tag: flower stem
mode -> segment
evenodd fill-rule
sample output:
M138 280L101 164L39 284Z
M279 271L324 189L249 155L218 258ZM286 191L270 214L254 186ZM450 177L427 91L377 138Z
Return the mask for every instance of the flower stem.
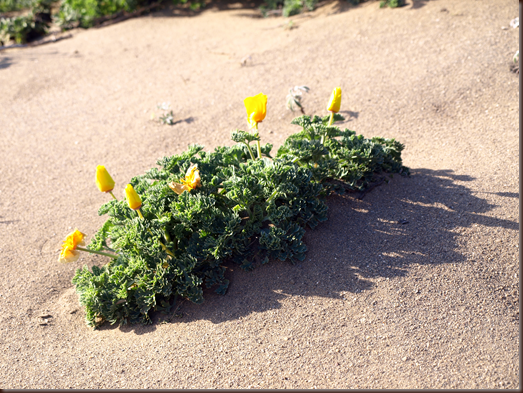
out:
M159 242L162 247L164 251L172 257L175 257L174 253L172 253L161 241Z
M175 256L160 240L159 242L163 249L166 253L173 257ZM141 219L145 220L140 208L136 209L136 210ZM151 235L153 235L152 231L148 228L147 229ZM167 233L167 231L165 231L166 239L169 235ZM168 241L170 241L169 238Z
M328 126L332 126L334 119L334 112L331 112L329 120ZM321 136L321 140L320 142L323 146L327 132Z
M260 141L258 139L257 143L258 157L260 159L262 158L261 147Z
M276 195L279 190L277 189L273 191L273 192L267 200L266 202L269 203Z
M112 191L109 191L109 192L116 201L118 201L116 197L114 195Z
M261 144L259 139L256 141L257 143L258 159L261 159L262 157L261 148ZM256 134L258 134L258 123L256 122L255 124Z
M252 159L253 160L255 160L255 158L251 149L248 143L245 143L247 147L249 152Z
M78 246L75 248L78 250L87 252L101 255L110 257L115 259L118 258L118 255L111 254L99 251L92 250Z
M329 120L328 126L332 126L334 119L334 112L331 112Z
M167 229L164 228L165 236L165 237L167 241L167 242L171 242L171 239L168 233Z

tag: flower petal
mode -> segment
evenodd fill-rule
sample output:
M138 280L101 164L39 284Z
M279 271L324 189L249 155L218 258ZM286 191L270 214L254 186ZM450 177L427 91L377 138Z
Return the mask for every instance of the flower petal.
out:
M70 248L69 246L65 246L67 247L63 247L59 257L59 262L64 263L69 263L74 262L78 260L80 256L80 252Z
M248 121L250 125L250 129L254 127L256 123L263 121L266 116L266 112L267 96L260 92L258 95L250 97L244 98L244 103L247 113Z
M172 182L167 185L173 190L173 191L179 195L180 195L185 191L189 192L191 189L191 188L184 184L174 183L176 182Z
M341 100L342 92L340 87L336 87L333 91L330 98L329 103L327 107L327 110L332 112L335 113L339 112L341 104Z

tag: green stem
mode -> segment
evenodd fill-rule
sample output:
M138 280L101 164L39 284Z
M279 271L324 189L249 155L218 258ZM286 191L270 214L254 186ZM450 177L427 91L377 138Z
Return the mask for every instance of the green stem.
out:
M252 159L253 160L255 160L255 158L251 149L248 143L245 143L247 147L249 152Z
M332 126L334 119L334 112L331 112L329 120L328 126ZM326 132L323 136L322 134L321 140L322 141L320 141L323 146L325 140L326 134Z
M258 158L261 159L262 157L261 149L261 145L259 140L257 140L257 146L258 154Z
M268 198L266 202L269 203L275 196L276 195L278 190L276 190L278 189L274 190L270 197Z
M174 253L172 253L161 241L159 242L162 247L164 251L172 257L175 257Z
M101 255L110 257L115 259L118 258L118 255L111 254L99 251L92 250L85 248L77 246L76 249L78 250L87 252Z
M175 255L169 250L167 248L160 240L159 242L161 246L162 246L163 250L171 256L174 257ZM144 217L142 213L140 208L136 209L136 210L141 219L144 219ZM147 229L151 235L153 235L152 231L148 228ZM165 230L166 236L166 237L168 236L166 231ZM170 241L169 239L168 241Z
M114 195L112 191L109 191L109 192L116 201L118 201L116 197Z
M166 228L164 228L165 236L165 237L167 241L167 242L171 242L171 239Z
M261 144L259 139L256 141L257 143L258 159L261 159L262 157L261 148ZM257 122L255 126L256 134L258 134L259 136L258 129L258 124Z
M331 112L329 121L328 126L332 126L334 119L334 112Z
M296 163L300 166L304 166L302 162L300 161L299 157L295 157L292 161L292 163Z
M167 242L171 242L171 239L166 228L163 228L164 230L165 237L167 241ZM160 219L160 217L161 216L157 215L157 218Z

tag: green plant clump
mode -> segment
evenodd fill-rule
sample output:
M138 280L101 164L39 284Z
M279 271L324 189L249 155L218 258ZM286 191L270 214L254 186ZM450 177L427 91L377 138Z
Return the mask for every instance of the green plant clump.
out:
M24 9L30 8L32 6L33 0L0 0L0 13L3 13L17 11Z
M380 8L388 7L393 8L402 7L405 5L405 1L403 0L385 0L380 2Z
M313 228L328 218L325 197L330 193L364 189L384 174L398 173L408 175L408 169L402 165L401 154L404 146L393 139L376 138L366 139L352 131L328 125L329 117L301 116L292 122L302 127L302 131L290 136L272 159L270 143L260 147L263 157L258 157L258 150L250 144L260 141L258 135L239 130L231 134L236 144L230 147L218 147L212 152L205 152L202 146L192 144L184 153L160 159L156 167L130 181L142 199L143 220L123 201L113 200L101 206L98 214L110 216L93 238L88 249L99 252L111 251L117 254L106 266L78 269L73 279L81 304L85 307L87 324L95 327L108 320L111 324L133 322L151 323L150 310L168 310L181 298L196 303L203 303L203 286L224 295L228 286L224 262L231 261L248 270L274 259L293 263L304 259L307 248L302 239L307 227ZM199 187L178 194L173 191L172 184L182 178L189 168L196 166L199 172ZM332 121L343 120L342 116L334 115Z
M19 44L27 42L46 34L52 21L51 14L51 7L53 0L38 0L33 3L33 7L30 13L25 16L19 16L11 18L0 18L0 44L2 45L10 40L14 40Z
M301 13L305 8L309 11L314 10L318 0L266 0L260 9L264 16L266 16L270 10L275 10L281 7L283 16L287 17Z
M61 26L66 29L77 27L88 28L105 19L117 16L126 12L132 12L137 10L141 7L155 6L161 4L163 0L63 0L58 15L58 20ZM174 4L184 4L189 3L191 10L198 10L204 3L198 0L170 0Z

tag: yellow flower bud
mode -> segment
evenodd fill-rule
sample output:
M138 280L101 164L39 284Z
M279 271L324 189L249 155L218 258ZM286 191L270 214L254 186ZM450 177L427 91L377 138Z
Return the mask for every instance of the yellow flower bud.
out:
M85 235L75 228L74 232L70 233L66 238L63 243L59 257L59 262L65 263L74 262L79 258L80 254L76 249L78 245L84 245L85 243L83 239Z
M258 95L250 97L244 98L244 104L247 112L248 122L251 128L256 127L258 123L263 121L266 115L267 96L260 92Z
M128 204L131 209L135 210L139 209L142 205L142 203L141 199L134 189L132 185L128 184L125 188L125 193Z
M331 95L329 103L327 107L327 110L331 112L335 113L339 112L341 104L341 100L342 92L340 87L336 87L333 91Z
M103 165L98 165L96 171L96 184L100 191L103 192L109 192L113 190L114 188L115 183Z

